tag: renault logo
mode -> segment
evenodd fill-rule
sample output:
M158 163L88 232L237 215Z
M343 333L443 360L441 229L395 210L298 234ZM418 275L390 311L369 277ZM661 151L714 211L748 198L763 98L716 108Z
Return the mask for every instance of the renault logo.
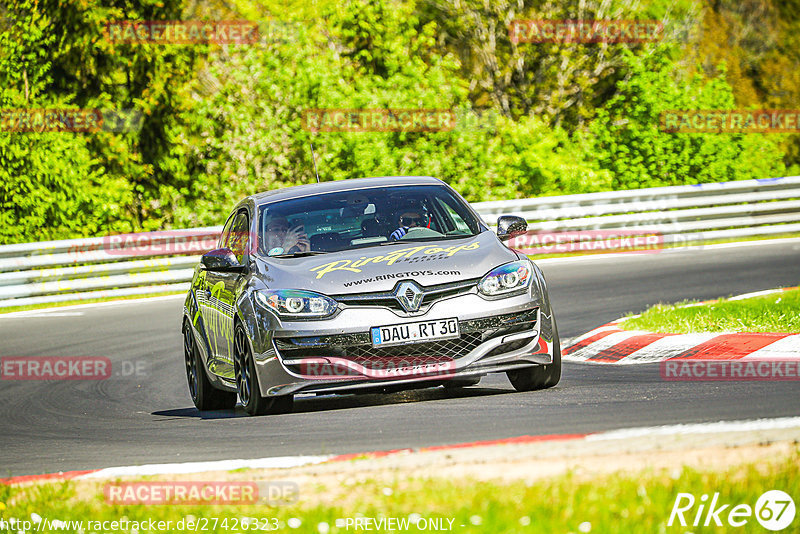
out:
M398 284L394 291L395 298L406 312L414 312L419 310L423 296L423 290L415 283L411 281L405 281Z

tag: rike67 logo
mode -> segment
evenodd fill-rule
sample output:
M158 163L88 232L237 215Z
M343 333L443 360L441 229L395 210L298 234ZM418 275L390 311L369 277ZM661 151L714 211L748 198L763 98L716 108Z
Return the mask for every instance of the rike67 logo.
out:
M695 527L704 526L720 526L741 527L747 525L754 517L761 526L770 531L780 531L791 525L795 517L796 510L794 500L786 493L779 490L770 490L760 496L753 507L748 504L739 504L723 503L718 492L714 493L710 501L708 494L703 494L698 501L692 493L678 493L668 520L667 526L679 525L685 527L689 524Z

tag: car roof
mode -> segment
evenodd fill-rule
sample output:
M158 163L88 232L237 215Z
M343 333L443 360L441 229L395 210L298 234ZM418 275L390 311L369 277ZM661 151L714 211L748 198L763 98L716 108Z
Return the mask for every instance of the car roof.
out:
M370 188L410 185L444 185L441 180L427 176L393 176L389 177L375 177L340 180L295 186L258 193L250 196L256 205L261 205L284 200L334 192L353 191Z

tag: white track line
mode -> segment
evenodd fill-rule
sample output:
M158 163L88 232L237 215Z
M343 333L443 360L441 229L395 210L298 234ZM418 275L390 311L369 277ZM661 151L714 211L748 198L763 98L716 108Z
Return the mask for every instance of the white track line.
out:
M800 427L800 417L786 417L782 418L729 421L722 421L711 423L687 424L668 425L651 427L641 427L609 431L588 435L585 439L589 441L599 441L639 437L692 434L705 434L723 432L738 432L793 428Z
M47 310L29 310L31 311L17 312L10 313L8 318L25 318L48 317L83 316L85 314L80 311L63 312L56 310L49 311Z
M287 456L281 457L264 458L248 460L240 459L215 461L161 464L151 464L136 466L115 467L102 469L76 478L81 479L112 478L127 476L145 476L171 474L182 474L218 471L227 471L246 468L253 469L282 469L320 463L328 460L333 456Z
M755 292L747 293L727 298L728 301L733 301L746 299L755 297L764 296L776 293L780 293L784 291L783 287L778 289L773 289Z
M91 303L62 306L54 306L50 308L43 308L14 312L4 313L0 313L0 319L7 318L11 318L37 316L58 316L57 314L67 311L91 308L114 306L118 306L124 304L135 304L145 302L154 302L168 300L186 299L186 293L179 294L133 299L119 299L102 302Z

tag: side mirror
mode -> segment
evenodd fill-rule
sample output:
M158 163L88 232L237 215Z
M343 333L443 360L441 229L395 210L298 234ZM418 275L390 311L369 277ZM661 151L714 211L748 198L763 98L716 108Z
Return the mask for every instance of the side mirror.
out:
M202 263L208 271L221 272L244 272L245 266L240 264L233 252L228 248L220 248L205 253L201 258Z
M523 235L527 232L527 221L521 217L506 215L501 215L497 221L497 236L503 241Z

